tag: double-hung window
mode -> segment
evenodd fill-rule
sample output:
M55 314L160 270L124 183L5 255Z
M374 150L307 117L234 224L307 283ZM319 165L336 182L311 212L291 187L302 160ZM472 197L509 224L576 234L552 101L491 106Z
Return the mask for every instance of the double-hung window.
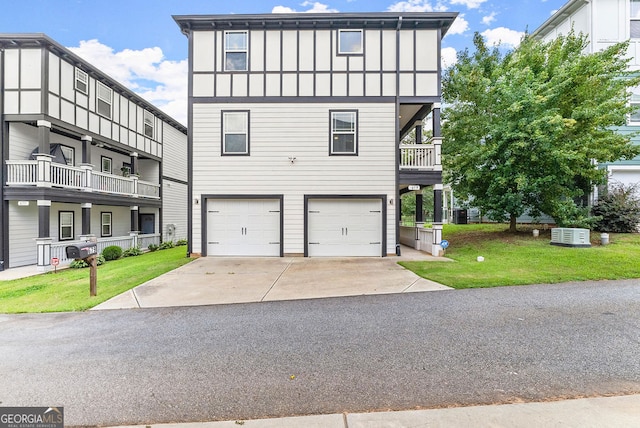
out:
M75 149L72 147L61 145L60 144L60 149L66 163L66 165L70 166L74 166L75 164Z
M356 110L341 110L339 111L330 111L330 118L331 123L330 128L330 155L357 155L358 151L357 130L357 125L358 115Z
M97 81L96 107L98 114L107 118L111 119L112 95L112 89L101 83Z
M630 0L630 38L635 39L640 38L640 0Z
M222 155L249 155L249 111L222 111Z
M225 31L224 48L224 67L225 71L248 71L248 31Z
M153 114L145 110L144 113L144 135L152 139L154 138L154 130L155 118Z
M112 212L101 212L101 236L104 237L112 236Z
M636 126L640 126L640 87L634 87L631 92L630 105L634 110L630 113L629 118L629 125Z
M75 89L84 94L88 94L88 74L82 70L76 67L75 72Z
M344 55L358 55L363 53L363 34L362 30L338 30L338 53Z
M101 172L112 174L112 158L103 156L101 158Z
M59 240L72 240L74 237L74 211L59 211Z

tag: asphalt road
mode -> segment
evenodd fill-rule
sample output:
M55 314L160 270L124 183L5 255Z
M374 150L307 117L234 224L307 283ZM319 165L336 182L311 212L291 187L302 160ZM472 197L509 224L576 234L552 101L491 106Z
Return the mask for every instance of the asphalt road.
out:
M466 290L200 307L121 310L60 314L0 315L0 406L64 406L66 425L109 425L243 419L296 415L514 402L640 392L640 280Z

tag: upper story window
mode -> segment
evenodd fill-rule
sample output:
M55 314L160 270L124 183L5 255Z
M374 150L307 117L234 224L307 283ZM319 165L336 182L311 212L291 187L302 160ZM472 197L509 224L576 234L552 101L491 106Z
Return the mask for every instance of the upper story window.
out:
M248 71L248 31L225 31L224 52L225 57L224 59L225 63L224 67L225 71Z
M362 30L339 30L338 37L338 54L363 54L363 34Z
M88 92L88 74L77 67L75 70L75 89L82 93L87 94Z
M357 155L357 111L330 111L331 126L330 145L330 155Z
M110 119L111 117L112 98L113 96L112 89L101 83L97 81L96 107L98 115L99 114Z
M631 0L630 5L630 38L640 38L640 0Z
M112 158L103 156L101 158L101 172L112 174Z
M153 114L145 110L144 113L144 135L152 139L154 138L155 120L155 118Z
M61 145L60 144L60 149L64 157L66 164L70 166L74 166L75 164L75 149L72 147Z
M222 155L249 155L249 111L222 111Z

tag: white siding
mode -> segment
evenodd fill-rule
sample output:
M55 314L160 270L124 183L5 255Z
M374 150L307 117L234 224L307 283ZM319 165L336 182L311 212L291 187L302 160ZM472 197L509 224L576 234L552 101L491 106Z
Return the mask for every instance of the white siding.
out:
M91 209L91 233L99 239L102 237L101 224L101 213L106 212L112 212L112 237L123 236L129 236L131 229L131 212L129 207L116 206L98 205L94 204ZM82 222L81 211L75 215L75 222L78 228L75 229L76 239L82 233ZM72 209L63 209L68 211ZM57 213L56 215L56 223L57 221Z
M38 132L36 127L35 127L20 123L11 123L9 126L9 138L10 142L9 149L9 155L8 159L13 160L23 160L28 159L33 150L38 147Z
M187 136L174 128L164 124L164 137L163 146L164 150L163 163L163 174L168 177L184 181L188 181L187 160Z
M5 58L4 71L5 75L4 76L5 89L15 89L19 88L19 75L20 71L19 66L19 57L20 51L16 49L7 49L4 54Z
M187 212L188 196L188 192L187 185L181 183L177 183L169 180L163 180L162 184L163 188L163 218L164 228L163 233L166 233L167 224L175 224L175 239L187 239L188 233L187 222L188 216Z
M35 264L37 263L37 250L35 238L38 236L38 208L35 201L30 201L29 206L18 206L17 201L10 201L8 213L9 217L9 268Z
M220 156L220 110L229 109L229 105L194 104L194 152L193 161L194 199L204 194L284 194L285 253L302 253L304 225L303 204L305 194L331 194L342 195L385 194L389 200L395 198L396 151L395 124L395 104L344 104L338 107L334 104L278 104L278 108L263 104L243 104L237 108L250 109L250 156ZM329 156L329 111L336 108L357 109L359 114L358 135L359 145L358 156ZM201 222L199 205L194 205L193 238L193 252L201 252L200 232ZM388 210L388 252L395 252L395 208L391 205ZM295 163L291 163L288 157L296 157Z
M42 53L42 49L22 49L21 60L20 81L21 89L40 89L42 86L41 81L42 77L42 62L41 57Z
M211 31L207 32L203 31L193 32L193 48L194 55L193 70L197 72L200 71L211 71L215 70L215 58L214 54L215 50L215 32Z

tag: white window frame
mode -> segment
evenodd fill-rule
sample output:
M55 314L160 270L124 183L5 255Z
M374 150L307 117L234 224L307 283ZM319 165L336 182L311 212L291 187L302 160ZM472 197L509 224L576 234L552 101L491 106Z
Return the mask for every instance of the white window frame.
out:
M630 28L630 33L629 35L631 39L640 39L640 0L631 0L629 8L630 14L630 20L629 24ZM635 23L638 28L637 29L638 34L635 37L633 34L633 29ZM635 17L634 14L634 2L636 4Z
M628 115L627 125L632 126L640 126L640 87L631 88L630 105L631 107L635 107L636 111Z
M329 149L330 155L352 155L350 156L358 155L358 110L330 110L330 145ZM334 141L342 135L353 135L353 151L337 151L334 147ZM336 129L335 120L337 115L345 115L347 114L351 116L353 125L352 129L348 130L342 129Z
M59 235L58 237L59 241L70 240L74 240L74 223L75 211L59 211L58 215L59 219ZM68 228L70 233L67 234L62 231ZM67 215L70 215L70 219L69 219Z
M224 71L248 71L248 67L249 59L248 55L249 53L249 35L248 31L243 30L239 31L225 31L224 36L224 59ZM227 58L228 54L237 54L240 53L244 53L245 57L245 68L235 68L229 66L234 63L228 61ZM228 46L228 36L232 34L244 34L245 38L245 42L244 46L238 47L232 47Z
M68 166L75 166L75 149L72 147L64 145L60 145L60 149L62 152L66 160Z
M364 35L362 30L348 29L338 30L338 55L363 55ZM345 46L343 49L342 39L342 35L347 33L359 33L360 39L359 49L355 50L347 50Z
M233 156L244 155L246 156L250 154L250 145L249 130L250 116L248 110L227 110L222 112L222 124L221 128L222 134L222 140L221 154ZM239 136L244 134L245 150L243 151L231 151L227 150L227 137L232 136ZM229 129L229 119L232 117L242 117L244 120L241 128L233 129Z
M96 82L97 86L96 91L96 112L100 115L109 119L113 118L112 117L112 110L113 90L107 86L100 82ZM105 113L100 111L100 103L108 105L109 109L108 115Z
M88 94L88 89L89 85L88 74L82 70L76 67L75 70L75 89L80 92L84 94ZM83 85L84 87L80 86Z
M113 162L111 157L101 156L101 172L106 173L112 174L112 166Z
M143 128L144 126L143 132L146 137L153 139L155 136L155 117L150 111L144 110Z
M112 212L101 212L101 237L108 237L112 236ZM105 227L109 228L108 229L107 233L105 233Z

